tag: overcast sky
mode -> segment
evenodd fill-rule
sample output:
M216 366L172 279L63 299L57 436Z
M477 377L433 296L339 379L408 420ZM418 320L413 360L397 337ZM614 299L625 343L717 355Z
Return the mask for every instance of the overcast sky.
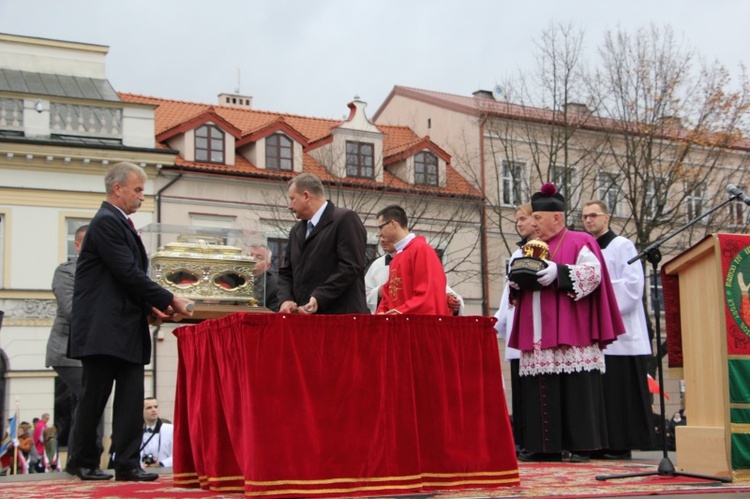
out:
M373 115L395 84L464 95L493 86L521 70L532 70L534 42L549 23L573 23L586 31L586 53L592 58L604 32L622 27L630 31L653 24L671 26L677 38L710 60L717 59L736 73L741 62L748 63L750 0L636 0L622 1L520 0L512 2L501 0L133 0L0 0L0 32L110 46L106 65L108 78L117 91L214 104L219 93L238 90L243 94L253 96L253 106L257 109L337 119L348 113L346 105L356 95L368 103L367 116Z

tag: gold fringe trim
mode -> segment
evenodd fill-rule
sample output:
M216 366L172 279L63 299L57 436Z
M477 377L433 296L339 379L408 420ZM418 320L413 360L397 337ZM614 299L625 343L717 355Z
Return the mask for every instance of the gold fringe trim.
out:
M276 495L303 494L307 496L326 494L386 490L402 490L413 489L417 486L444 487L452 487L458 485L474 485L481 486L502 485L520 482L520 478L515 478L506 480L492 481L472 480L451 482L424 482L420 484L400 485L390 485L368 486L352 488L352 487L333 489L335 488L325 489L283 489L268 491L254 491L245 493L246 496L261 496Z
M490 477L502 477L510 475L518 475L519 471L517 469L499 472L482 472L460 473L426 473L404 476L377 477L363 478L335 478L319 480L288 480L266 481L259 481L245 480L246 485L260 486L279 485L284 484L293 485L316 484L328 484L352 482L376 482L393 481L420 480L425 477L436 478L446 478L477 477L481 476Z

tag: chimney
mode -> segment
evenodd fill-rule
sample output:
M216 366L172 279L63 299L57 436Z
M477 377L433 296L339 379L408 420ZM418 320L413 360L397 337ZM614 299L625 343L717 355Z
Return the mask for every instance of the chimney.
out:
M475 97L473 98L495 100L495 96L494 96L492 91L486 90L478 90L474 92L471 94Z
M677 116L671 115L668 115L657 118L656 122L665 128L672 128L679 129L683 128L683 122L681 118Z
M252 109L252 96L247 96L236 94L221 93L218 97L218 105L228 107L240 108L245 109Z
M573 102L569 102L564 105L565 110L570 113L574 113L585 114L589 113L589 111L586 104Z

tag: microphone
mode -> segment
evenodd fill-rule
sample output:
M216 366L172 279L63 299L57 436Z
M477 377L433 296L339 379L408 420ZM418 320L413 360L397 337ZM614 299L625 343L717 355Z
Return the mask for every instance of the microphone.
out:
M729 184L727 187L727 192L738 199L743 202L747 205L750 205L750 196L746 195L737 185L733 184Z

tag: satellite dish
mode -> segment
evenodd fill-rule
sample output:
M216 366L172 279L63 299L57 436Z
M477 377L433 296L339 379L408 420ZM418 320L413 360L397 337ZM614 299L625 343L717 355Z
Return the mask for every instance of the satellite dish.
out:
M495 100L501 100L503 92L503 88L499 85L497 85L493 88L492 93L492 95Z

